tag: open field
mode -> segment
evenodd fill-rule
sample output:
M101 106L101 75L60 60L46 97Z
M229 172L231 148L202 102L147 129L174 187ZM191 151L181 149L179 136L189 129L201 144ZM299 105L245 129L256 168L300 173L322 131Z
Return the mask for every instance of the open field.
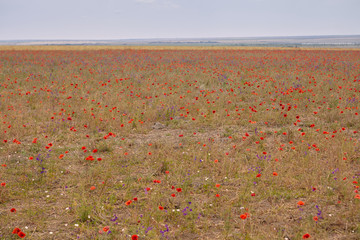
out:
M0 51L0 239L18 239L25 234L25 239L286 239L360 239L360 195L358 191L360 178L360 50L335 50L216 48L169 48L63 47L55 46L43 47L1 46ZM22 229L18 234L12 232L16 228Z

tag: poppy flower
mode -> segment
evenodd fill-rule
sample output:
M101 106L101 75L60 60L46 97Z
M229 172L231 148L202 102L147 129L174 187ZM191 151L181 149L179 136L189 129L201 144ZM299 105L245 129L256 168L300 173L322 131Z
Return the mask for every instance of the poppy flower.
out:
M182 192L182 189L180 188L175 189L178 191L176 192Z
M95 190L97 188L95 186L91 186L90 189L91 190Z
M15 228L12 233L13 234L17 234L22 231L20 230L22 229L16 228Z
M297 204L297 205L302 206L305 204L303 201L299 201Z
M360 199L360 195L358 194L356 194L354 198L359 199Z
M125 202L125 205L129 206L132 202L131 200L127 200L129 201Z
M277 172L273 172L273 176L278 176L278 173Z
M5 187L6 185L5 181L4 183L3 181L1 184L2 187Z
M132 235L131 238L133 240L138 240L138 236L136 235Z
M245 220L247 217L247 215L245 214L241 214L240 217L241 219Z
M109 226L105 226L104 228L103 226L103 231L105 232L109 231Z
M21 238L23 238L27 235L23 232L21 230L18 234L18 236Z
M164 207L160 206L159 205L159 209L162 210L164 209Z
M10 211L10 212L14 212L15 214L16 210L15 208L11 208Z
M302 237L303 239L307 239L310 238L310 234L306 233L308 234L304 234Z
M318 217L316 216L314 216L313 219L314 221L318 221Z

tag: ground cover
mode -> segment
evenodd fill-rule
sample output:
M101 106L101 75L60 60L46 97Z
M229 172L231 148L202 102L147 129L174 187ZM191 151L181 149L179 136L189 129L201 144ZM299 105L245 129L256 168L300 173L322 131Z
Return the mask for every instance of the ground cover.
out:
M360 196L358 192L360 171L360 121L359 117L360 75L360 51L352 50L269 49L137 48L103 48L30 47L21 49L1 48L0 118L0 239L54 239L286 239L360 239Z

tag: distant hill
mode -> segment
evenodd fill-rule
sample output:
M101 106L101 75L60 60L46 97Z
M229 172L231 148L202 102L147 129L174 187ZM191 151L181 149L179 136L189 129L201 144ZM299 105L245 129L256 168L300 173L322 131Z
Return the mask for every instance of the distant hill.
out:
M303 47L335 47L360 48L360 35L334 35L330 36L289 36L267 37L254 37L232 38L186 38L140 39L101 40L14 40L0 41L0 45L114 45L112 46L121 45L127 45L131 46L135 45L146 46L219 46L254 46Z

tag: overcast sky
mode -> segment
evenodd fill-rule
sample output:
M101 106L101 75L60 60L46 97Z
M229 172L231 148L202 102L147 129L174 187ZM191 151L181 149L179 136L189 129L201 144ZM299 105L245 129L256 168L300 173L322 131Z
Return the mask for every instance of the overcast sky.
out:
M63 39L95 40L110 39L157 38L186 38L280 36L327 35L353 35L360 34L360 0L0 0L0 40Z

